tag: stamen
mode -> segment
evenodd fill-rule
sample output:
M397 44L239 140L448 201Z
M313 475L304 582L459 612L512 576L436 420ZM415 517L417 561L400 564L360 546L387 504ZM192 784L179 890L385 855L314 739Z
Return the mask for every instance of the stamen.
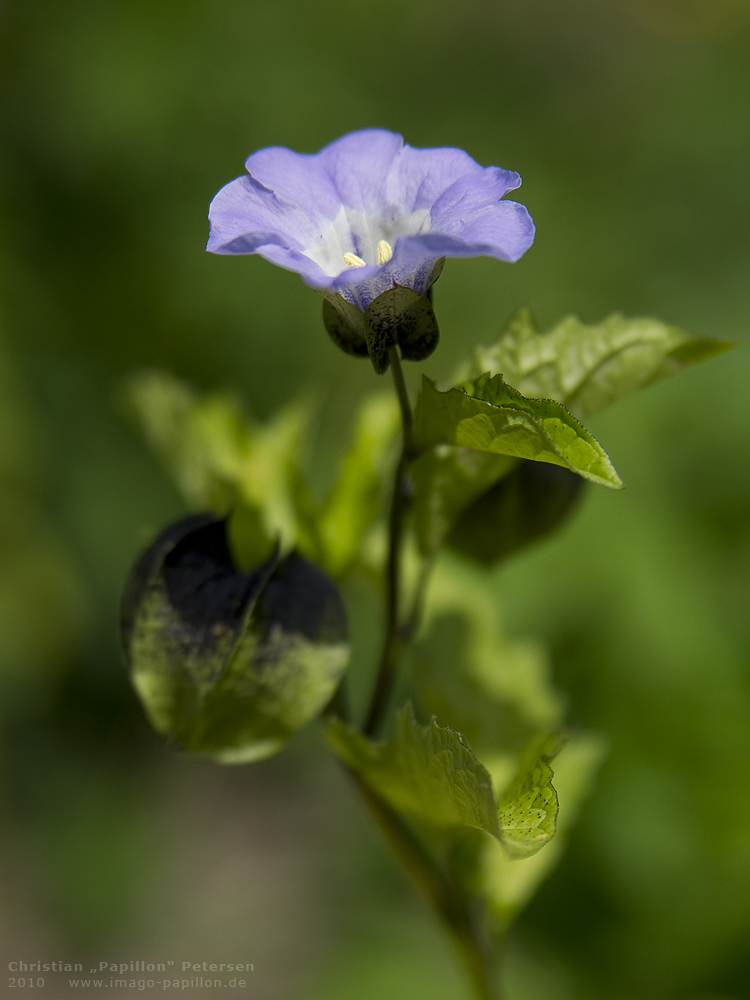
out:
M343 260L348 267L363 267L367 266L365 261L357 255L351 252L348 252L343 255Z
M393 250L389 243L385 240L380 240L377 247L377 259L378 265L382 265L388 262L393 257Z

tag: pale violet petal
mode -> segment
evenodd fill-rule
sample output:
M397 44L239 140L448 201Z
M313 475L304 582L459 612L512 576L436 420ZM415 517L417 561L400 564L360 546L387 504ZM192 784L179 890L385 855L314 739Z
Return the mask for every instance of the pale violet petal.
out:
M403 138L398 134L379 129L369 129L348 134L323 148L318 155L322 166L331 180L344 206L366 214L377 214L383 205L386 180L394 162L403 147Z
M315 238L318 228L314 220L297 206L282 200L252 177L246 176L236 179L223 187L212 200L209 210L211 227L207 249L216 253L254 253L256 247L269 242L280 243L302 251Z
M436 257L444 256L455 257L490 256L509 262L516 262L532 245L535 233L534 223L524 205L511 201L499 201L462 220L454 220L451 232L432 229L429 233L413 238Z
M400 206L402 212L410 213L419 210L431 210L436 200L459 179L484 170L466 151L450 147L419 149L406 145L394 162L388 177L385 191L387 204Z
M330 287L334 279L329 275L313 260L298 251L278 244L269 243L258 247L255 253L272 263L291 271L298 273L309 286L318 289Z
M333 288L363 309L381 293L397 283L425 293L438 257L488 255L510 261L517 260L534 241L534 224L523 205L499 200L521 183L518 174L495 167L483 168L462 150L450 147L422 149L405 146L400 135L372 128L344 136L316 154L300 154L277 146L256 151L247 161L248 175L228 184L215 196L210 209L211 230L207 249L220 253L256 253L283 267L298 272L309 285L318 289ZM384 240L393 251L391 259L379 266L379 248ZM347 267L345 258L352 254L366 262L364 267Z
M433 204L431 210L431 229L443 232L457 233L464 220L474 216L496 203L509 191L518 188L522 182L520 176L515 172L496 167L488 167L475 172L464 175L443 191Z
M341 208L342 202L328 173L321 162L319 154L300 154L283 147L267 147L252 154L245 163L247 171L265 187L287 202L295 205L320 224L335 217Z

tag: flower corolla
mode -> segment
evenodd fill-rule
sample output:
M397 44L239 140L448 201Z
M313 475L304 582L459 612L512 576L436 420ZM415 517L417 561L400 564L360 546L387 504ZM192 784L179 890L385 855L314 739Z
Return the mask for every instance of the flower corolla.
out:
M306 283L330 298L338 295L362 311L384 292L400 285L424 296L439 271L435 264L443 257L491 256L506 261L517 261L533 243L534 225L525 206L501 198L522 183L517 173L492 166L484 168L462 150L450 147L418 149L404 144L402 136L377 128L347 134L314 154L301 154L282 147L263 148L246 159L247 174L225 185L211 202L208 251L221 254L256 254L280 266L299 273Z

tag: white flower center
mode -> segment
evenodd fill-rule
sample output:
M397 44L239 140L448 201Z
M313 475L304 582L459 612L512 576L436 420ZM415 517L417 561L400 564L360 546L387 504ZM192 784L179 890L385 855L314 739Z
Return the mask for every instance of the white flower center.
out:
M377 264L381 266L389 261L393 255L393 250L389 243L385 240L380 240L377 247ZM357 255L348 251L343 256L344 263L349 267L363 267L367 266L367 262Z
M305 255L319 265L328 276L335 276L343 272L342 264L348 267L361 267L370 264L382 265L391 259L396 241L400 236L410 236L429 231L430 223L429 209L421 209L406 215L394 214L387 218L371 216L359 211L342 207L326 229L315 236L314 241L303 251Z

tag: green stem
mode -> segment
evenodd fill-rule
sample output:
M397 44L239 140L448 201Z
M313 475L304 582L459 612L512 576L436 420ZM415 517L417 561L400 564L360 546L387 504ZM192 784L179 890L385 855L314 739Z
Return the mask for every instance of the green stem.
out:
M427 586L433 569L434 561L432 557L423 556L412 600L412 606L402 626L402 632L405 642L409 642L417 629L421 620Z
M398 662L405 646L418 626L423 598L432 565L432 559L423 561L411 611L404 621L400 621L401 587L401 556L405 517L411 502L412 490L408 466L416 454L413 436L413 417L397 347L393 347L388 354L402 417L403 443L396 469L389 518L389 541L386 571L386 630L379 668L363 731L370 736L377 733L384 719L396 677ZM435 860L400 817L354 772L350 773L360 792L395 852L442 920L454 941L478 1000L500 1000L491 980L489 954L483 946L471 911L470 902L450 876L444 873Z
M389 351L389 359L396 392L401 410L403 434L403 450L409 460L415 456L415 450L413 438L413 417L409 398L404 379L398 348L394 346Z
M478 1000L500 1000L489 974L490 965L487 954L480 944L468 902L441 870L404 822L355 773L350 771L351 776L394 851L444 923L454 942Z
M408 636L400 626L399 620L401 585L400 573L401 553L405 515L411 501L411 488L408 476L408 465L414 450L412 431L413 427L412 413L397 348L393 346L389 353L394 382L401 409L403 433L403 445L396 469L389 520L389 544L386 571L386 623L385 638L377 677L364 727L365 734L372 735L378 731L383 721L395 680L398 661Z

